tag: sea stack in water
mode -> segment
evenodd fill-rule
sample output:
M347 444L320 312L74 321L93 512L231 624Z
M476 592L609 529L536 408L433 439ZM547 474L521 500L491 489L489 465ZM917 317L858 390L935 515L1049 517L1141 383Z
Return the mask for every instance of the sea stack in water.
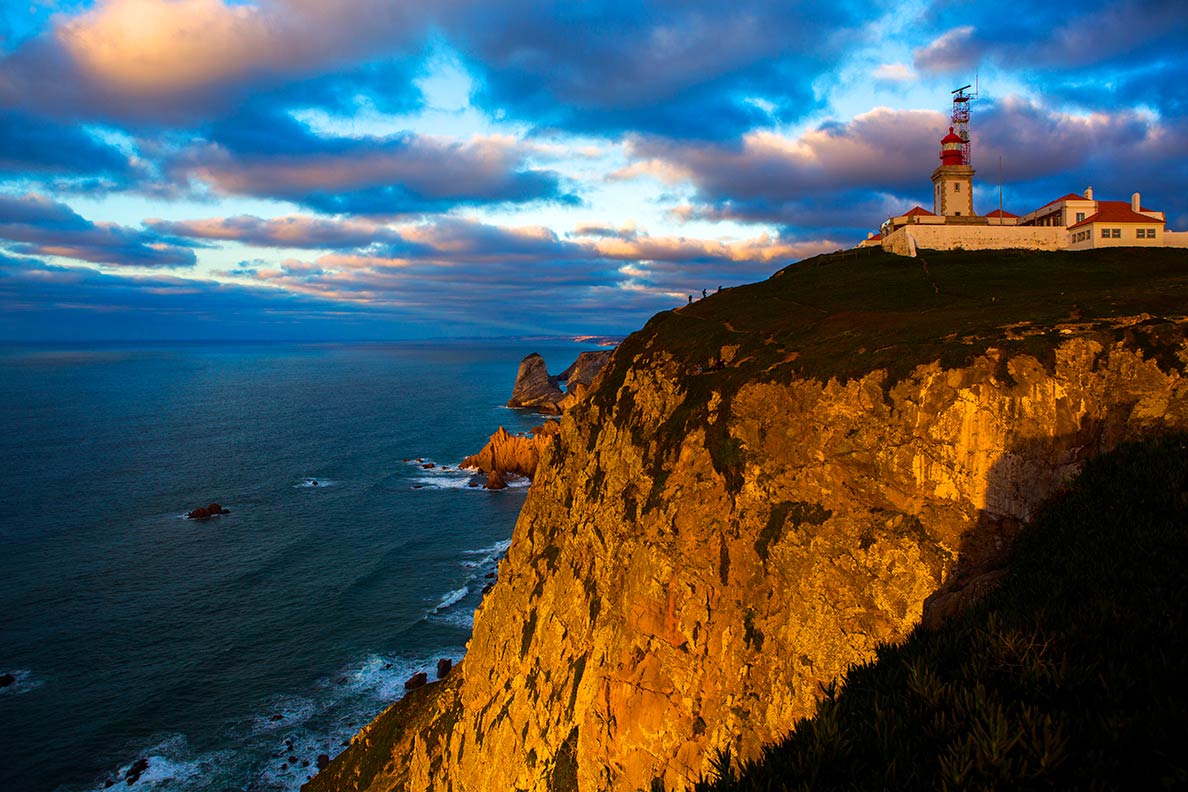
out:
M558 386L557 380L548 374L546 362L540 354L532 353L525 357L520 363L511 399L507 403L508 407L533 409L550 414L559 414L558 405L565 395Z
M512 396L506 405L513 408L529 408L548 414L560 414L581 398L597 375L611 358L613 350L582 352L575 361L558 376L549 375L546 363L542 356L536 353L529 354L521 361L514 386ZM566 382L566 390L562 392L559 382Z

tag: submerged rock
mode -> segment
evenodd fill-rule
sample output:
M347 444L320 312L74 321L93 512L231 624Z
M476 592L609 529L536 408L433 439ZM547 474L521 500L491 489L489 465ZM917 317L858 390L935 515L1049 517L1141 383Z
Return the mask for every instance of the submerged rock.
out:
M17 681L14 675L10 673L5 673L0 676L0 688L5 688L12 685Z

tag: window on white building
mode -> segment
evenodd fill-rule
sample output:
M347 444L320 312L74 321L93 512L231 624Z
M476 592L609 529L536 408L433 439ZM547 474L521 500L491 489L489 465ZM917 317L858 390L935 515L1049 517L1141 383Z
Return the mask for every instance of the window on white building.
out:
M1076 217L1075 222L1080 222L1084 220L1086 216L1086 212L1078 212L1075 217Z
M1116 228L1111 230L1111 234L1112 238L1121 238L1121 228Z
M960 182L955 182L954 185L954 191L956 192L960 192Z
M1110 229L1106 228L1101 228L1101 238L1110 238Z
M1141 239L1146 238L1147 232L1145 228L1136 229L1136 238Z

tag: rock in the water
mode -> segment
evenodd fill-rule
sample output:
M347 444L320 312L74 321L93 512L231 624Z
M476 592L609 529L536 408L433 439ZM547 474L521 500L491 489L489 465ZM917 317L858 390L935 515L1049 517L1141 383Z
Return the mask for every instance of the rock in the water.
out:
M427 672L417 672L405 682L405 690L412 690L426 685L428 681Z
M477 469L489 475L495 472L523 476L530 479L534 476L541 453L552 441L552 437L559 432L559 424L555 421L546 421L543 425L532 430L534 436L528 437L509 434L502 426L493 434L481 451L461 461L460 467Z
M141 757L130 767L125 776L126 783L130 786L136 783L144 772L150 766L147 758Z
M10 686L16 682L16 679L14 675L10 673L4 673L0 678L0 688L5 688Z
M490 490L498 490L506 488L508 486L503 472L499 470L493 470L488 475L484 488Z
M440 679L444 678L452 669L452 660L449 658L440 658L437 663L437 678Z
M512 395L506 406L514 408L530 408L554 414L558 413L557 403L565 396L558 386L556 379L549 376L544 358L535 352L521 360Z
M186 517L189 519L206 519L213 516L229 514L230 510L224 509L218 502L213 502L205 506L199 507L187 513Z

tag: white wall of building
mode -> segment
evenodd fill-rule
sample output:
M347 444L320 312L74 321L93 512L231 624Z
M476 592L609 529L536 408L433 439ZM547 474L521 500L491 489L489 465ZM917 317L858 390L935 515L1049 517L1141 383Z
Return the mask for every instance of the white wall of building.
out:
M883 239L882 246L885 251L904 256L914 256L913 245L920 249L943 250L985 250L1018 249L1057 250L1068 247L1068 233L1065 228L1038 226L985 226L914 224L898 229Z

